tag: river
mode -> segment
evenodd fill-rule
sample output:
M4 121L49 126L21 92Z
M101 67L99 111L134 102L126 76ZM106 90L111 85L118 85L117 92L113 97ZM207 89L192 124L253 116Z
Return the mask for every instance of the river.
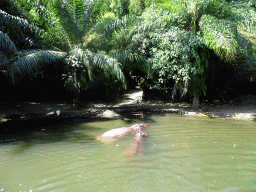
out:
M35 131L27 130L0 136L0 191L20 192L45 191L120 191L124 192L129 191L191 191L216 191L220 192L241 191L256 191L256 121L243 121L227 119L212 119L205 117L192 117L175 114L155 115L148 115L142 114L143 118L135 118L133 123L121 120L98 121L80 120L68 120L47 125L38 125ZM102 143L96 140L97 136L111 129L126 126L130 126L135 123L145 123L149 125L145 129L148 133L144 145L144 153L138 156L129 156L125 153L133 140L134 135L119 139L111 143Z

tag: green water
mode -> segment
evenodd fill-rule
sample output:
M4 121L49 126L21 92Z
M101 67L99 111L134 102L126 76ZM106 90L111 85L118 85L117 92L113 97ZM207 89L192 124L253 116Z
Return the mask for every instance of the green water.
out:
M78 120L71 120L61 124L41 127L36 131L17 133L6 136L1 135L0 152L0 191L22 192L27 191L125 191L226 191L256 191L256 122L221 119L212 119L200 117L189 117L171 114L147 116L143 119L136 119L132 124L121 120L94 122ZM126 156L125 152L133 140L133 136L127 137L108 144L101 143L94 139L99 135L113 128L132 125L133 123L145 123L149 125L145 129L149 135L145 140L145 145L144 155L137 157Z

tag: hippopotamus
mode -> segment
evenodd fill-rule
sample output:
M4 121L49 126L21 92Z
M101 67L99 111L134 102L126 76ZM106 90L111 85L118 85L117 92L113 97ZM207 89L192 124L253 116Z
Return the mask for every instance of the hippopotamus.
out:
M142 128L148 126L145 124L135 124L130 127L125 127L113 129L104 133L97 137L97 140L99 140L103 142L109 142L114 139L120 138L133 133L137 135L138 134L144 134L142 135L147 136L147 134L145 130Z
M140 130L136 132L135 137L129 148L125 153L125 155L135 155L133 156L143 155L144 149L144 140L147 135L149 135L145 131L144 129L140 129Z

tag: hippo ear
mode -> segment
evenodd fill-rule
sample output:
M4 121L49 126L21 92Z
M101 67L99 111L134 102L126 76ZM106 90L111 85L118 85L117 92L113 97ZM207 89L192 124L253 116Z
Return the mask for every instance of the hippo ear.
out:
M147 124L140 124L140 126L145 127L147 127Z

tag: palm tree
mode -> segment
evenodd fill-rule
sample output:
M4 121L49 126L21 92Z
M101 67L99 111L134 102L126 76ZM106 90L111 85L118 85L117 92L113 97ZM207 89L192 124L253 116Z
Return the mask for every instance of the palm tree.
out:
M129 36L132 35L133 45L138 44L138 51L146 53L148 49L150 53L148 61L151 66L151 74L148 78L155 78L152 76L157 76L157 81L153 82L152 88L162 86L169 87L168 81L173 81L172 95L175 95L176 91L180 90L182 96L188 92L193 98L193 105L195 108L199 106L199 96L206 92L207 86L206 81L213 72L214 64L214 57L218 57L227 62L235 62L239 58L244 60L244 62L255 55L253 51L253 39L255 45L255 19L256 14L252 4L250 1L231 2L229 3L223 0L177 0L173 1L165 1L165 3L158 3L142 14L143 18L142 22L139 22L130 29ZM135 33L131 33L132 29Z
M45 64L50 63L50 64L57 61L58 60L65 57L66 53L58 51L46 50L35 50L19 51L18 52L16 47L7 34L4 34L1 30L0 33L0 56L1 64L0 66L2 70L6 70L11 78L14 82L20 77L21 78L25 75L29 73L33 73L40 67Z
M206 91L205 81L209 73L207 72L213 64L211 56L215 54L226 62L235 62L236 59L241 58L250 58L253 54L252 44L247 35L245 35L245 31L250 31L250 34L255 34L256 30L255 25L252 25L255 19L256 13L250 6L248 1L234 2L229 3L223 0L204 0L202 1L197 0L193 1L180 1L179 5L182 11L181 13L187 20L183 28L190 31L192 35L196 37L200 42L201 46L193 48L193 56L199 68L198 75L191 79L191 84L198 85L197 79L199 74L199 79L203 82L202 86L192 91L194 96L193 101L193 106L198 108L199 102L199 97L201 93Z
M149 68L146 55L138 50L138 45L141 45L140 42L136 43L133 42L133 37L137 32L137 26L141 24L142 17L131 14L129 14L119 18L114 17L106 18L102 18L93 29L90 33L94 35L92 35L92 42L88 43L88 47L90 47L104 51L109 55L114 58L118 60L122 64L122 68L124 73L131 74L135 71L140 71L141 73L148 74Z
M0 9L0 25L3 26L0 35L0 49L2 53L0 59L5 61L4 65L1 66L7 68L11 78L15 81L17 77L22 77L28 74L32 74L36 70L44 65L52 64L57 60L63 59L72 69L71 75L67 75L67 85L71 85L75 92L75 96L80 91L87 88L87 81L92 78L91 72L93 67L97 67L103 69L109 69L115 74L117 78L123 82L123 86L125 86L125 78L122 72L120 63L116 60L106 55L94 52L86 48L83 41L87 34L104 12L104 0L96 0L88 1L84 0L78 1L74 0L70 1L64 0L43 0L34 2L37 11L41 10L39 17L45 22L44 25L47 31L41 29L32 24L30 24L24 19L10 15ZM12 49L12 55L6 50L7 44L15 46L7 35L2 32L2 31L11 28L23 33L29 44L36 44L35 41L42 48L49 48L48 50L42 49L37 49L22 51L17 51L17 47Z

